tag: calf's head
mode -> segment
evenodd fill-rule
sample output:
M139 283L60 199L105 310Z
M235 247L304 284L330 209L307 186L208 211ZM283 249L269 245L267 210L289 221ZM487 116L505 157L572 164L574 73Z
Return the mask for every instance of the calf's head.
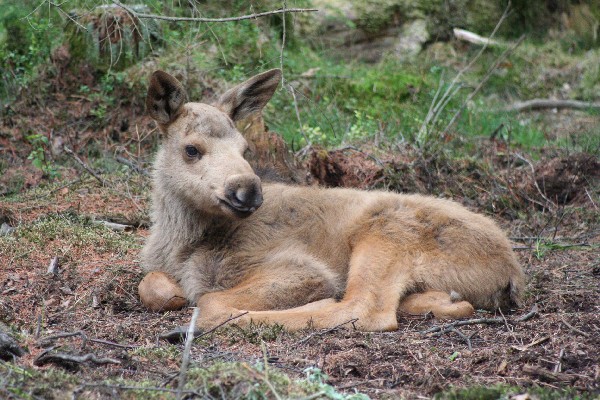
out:
M156 71L151 77L146 102L147 111L157 123L165 138L157 159L156 178L162 189L170 191L193 207L208 214L235 217L246 217L261 206L263 200L260 180L243 156L249 144L235 127L235 122L261 110L272 96L281 77L281 70L275 69L258 75L224 93L213 105L187 102L187 95L181 83L174 77L162 71Z

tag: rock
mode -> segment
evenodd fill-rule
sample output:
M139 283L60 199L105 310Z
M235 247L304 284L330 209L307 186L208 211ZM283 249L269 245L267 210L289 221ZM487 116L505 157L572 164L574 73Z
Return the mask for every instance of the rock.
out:
M0 225L0 236L6 235L10 235L13 231L14 233L15 228L9 225L8 223L4 222Z
M403 25L400 35L394 49L394 56L401 61L413 61L423 48L423 45L430 39L430 35L427 29L427 22L423 19L417 19Z

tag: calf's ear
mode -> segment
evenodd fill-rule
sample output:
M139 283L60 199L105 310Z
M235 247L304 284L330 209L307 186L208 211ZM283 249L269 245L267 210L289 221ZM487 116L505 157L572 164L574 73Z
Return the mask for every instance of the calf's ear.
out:
M255 76L244 82L228 90L220 97L214 105L229 115L233 121L238 121L256 112L261 111L266 104L272 97L281 79L281 69L273 69Z
M166 72L158 70L154 72L151 76L146 99L146 109L150 116L160 124L167 125L174 121L177 117L182 109L183 104L187 101L187 95L181 83L175 78Z

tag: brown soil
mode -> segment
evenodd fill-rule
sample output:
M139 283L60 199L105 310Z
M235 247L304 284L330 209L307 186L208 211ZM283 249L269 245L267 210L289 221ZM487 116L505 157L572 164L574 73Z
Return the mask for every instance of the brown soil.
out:
M373 397L431 395L450 386L490 385L504 383L521 387L536 385L552 387L570 387L582 392L599 393L600 325L598 318L598 247L600 240L597 218L582 207L571 206L560 214L532 210L527 220L501 221L516 241L515 246L529 277L525 305L506 317L506 323L467 325L439 336L420 332L447 322L425 317L399 315L400 331L390 333L363 333L353 330L351 324L326 332L282 333L265 344L272 364L293 376L301 377L305 368L315 366L328 373L331 384L344 391L358 390ZM26 254L12 254L0 273L0 320L26 333L24 346L30 351L16 363L29 368L48 345L35 339L60 333L82 331L89 337L131 346L169 346L156 337L174 326L186 324L190 318L190 310L160 314L148 313L140 304L136 292L142 273L138 264L136 245L124 252L107 252L94 243L79 245L71 243L69 238L60 238L44 244L32 246ZM41 197L26 194L21 202L3 202L0 212L12 226L26 225L46 215L71 213L134 223L141 220L148 205L146 197L128 195L119 181L105 188L90 177ZM178 370L179 364L170 357L157 364L157 359L132 354L132 350L90 342L81 350L81 337L71 337L55 341L63 351L73 354L94 354L119 360L122 364L95 366L89 362L72 369L87 381L118 377L161 380ZM260 343L243 336L233 341L231 328L216 332L195 349L195 357L214 360L260 360L263 356ZM536 303L540 313L525 322L516 322L517 318L530 310ZM141 244L148 231L141 228L121 235L132 235L136 243ZM59 256L58 275L47 274L48 263L55 256ZM134 175L128 185L145 184L143 178ZM479 312L477 317L492 318L505 316ZM354 156L345 163L365 161ZM559 161L551 160L546 165L555 165ZM59 368L50 364L41 368ZM548 244L538 239L548 238Z
M524 388L535 386L566 388L591 395L600 393L599 249L600 245L598 159L586 154L551 157L531 165L517 157L498 153L494 143L482 163L421 158L412 154L376 155L353 148L335 151L313 150L306 165L315 180L325 185L385 188L453 197L475 210L493 215L509 233L528 276L527 296L522 308L507 316L477 311L477 318L501 318L504 323L464 325L441 335L421 333L430 328L447 324L429 317L399 316L400 330L389 333L364 333L353 330L351 323L325 332L308 331L267 336L268 328L224 328L202 339L194 348L194 361L203 360L203 365L222 360L262 361L261 338L272 365L295 377L303 377L306 367L317 366L329 375L329 382L343 392L359 391L374 397L429 396L453 386L508 384ZM147 312L140 304L136 287L142 276L137 253L146 235L149 179L137 174L106 175L104 186L92 178L58 148L54 159L61 161L62 184L50 191L33 188L49 180L24 160L32 149L25 137L30 132L42 132L52 140L59 136L86 161L94 145L109 154L123 154L144 166L157 137L145 118L139 118L141 104L130 104L108 118L109 123L99 131L94 129L93 100L57 95L42 108L33 98L16 113L5 109L0 136L0 153L10 166L0 179L0 193L14 190L15 175L24 182L19 200L0 200L0 221L24 229L47 215L92 217L133 225L133 230L114 234L118 240L129 240L133 245L115 249L102 242L77 241L63 236L43 243L15 242L0 259L0 321L23 333L20 344L29 352L16 360L16 365L33 368L61 368L53 364L37 367L33 362L51 345L64 352L81 355L89 353L118 360L120 364L95 365L89 362L68 368L87 383L112 378L164 381L167 388L176 386L171 375L179 370L179 359L146 355L133 349L168 349L170 345L158 339L158 335L176 326L187 324L192 313L189 309L161 314ZM90 339L100 339L126 347L86 340L84 345L80 336L57 339L51 344L39 339L59 333L81 331ZM285 178L293 181L304 172L293 164ZM58 255L58 274L47 274L48 264ZM52 109L60 109L69 126L54 120ZM517 322L536 305L539 311L532 319ZM286 169L290 161L277 156L272 163ZM265 141L280 153L280 142Z

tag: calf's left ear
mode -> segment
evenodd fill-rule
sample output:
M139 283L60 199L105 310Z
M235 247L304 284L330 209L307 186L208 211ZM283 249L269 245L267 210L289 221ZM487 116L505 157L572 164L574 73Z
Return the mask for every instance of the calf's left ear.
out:
M281 69L272 69L256 76L226 91L217 101L214 105L229 115L233 121L238 121L256 112L261 111L273 95L281 79Z

